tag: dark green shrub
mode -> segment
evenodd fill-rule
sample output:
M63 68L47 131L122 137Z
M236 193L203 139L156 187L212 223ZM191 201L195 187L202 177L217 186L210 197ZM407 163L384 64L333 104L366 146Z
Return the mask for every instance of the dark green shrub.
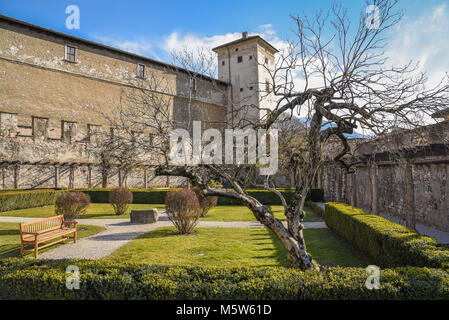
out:
M37 207L40 207L54 204L56 199L58 195L62 195L61 194L66 191L54 190L32 190L28 191L14 191L4 192L0 193L0 212Z
M264 189L246 189L249 195L255 198L265 205L282 205L282 203L278 196L272 192ZM317 202L322 202L324 198L324 191L321 189L311 189L306 199ZM281 188L277 188L283 195L287 202L291 201L295 189ZM240 205L238 200L221 197L219 196L218 205Z
M179 188L165 189L137 189L129 188L133 195L133 203L138 204L163 204L167 192L175 190L180 190ZM91 198L92 203L109 203L109 192L113 189L107 188L102 188L100 189L76 189L76 191L81 191L89 195Z
M411 266L445 268L449 268L449 250L432 238L418 234L414 231L406 227L383 218L379 216L367 213L361 209L356 208L342 203L326 203L326 207L324 219L328 227L364 253L372 258L379 266Z
M449 274L441 269L406 267L381 270L379 290L369 290L364 286L368 275L364 268L323 267L321 272L310 271L304 272L293 269L279 267L265 268L225 268L168 266L129 264L117 264L105 261L69 260L64 261L17 259L0 260L0 299L169 299L219 300L230 299L269 300L284 299L299 300L324 299L449 299ZM76 290L68 290L65 285L68 275L65 268L70 265L76 265L80 272L80 287Z

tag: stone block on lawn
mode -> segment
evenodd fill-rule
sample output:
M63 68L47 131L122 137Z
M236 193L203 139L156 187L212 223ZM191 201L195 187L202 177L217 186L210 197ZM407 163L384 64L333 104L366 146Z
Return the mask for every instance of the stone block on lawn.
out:
M140 223L145 224L156 223L158 219L158 212L156 208L155 208L151 210L131 210L130 217L131 223Z

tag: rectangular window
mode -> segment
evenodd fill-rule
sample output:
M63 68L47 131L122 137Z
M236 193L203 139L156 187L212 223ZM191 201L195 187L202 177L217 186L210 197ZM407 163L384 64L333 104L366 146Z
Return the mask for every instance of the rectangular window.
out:
M67 61L76 62L76 48L72 46L67 45L66 48L66 57L65 57Z
M243 88L240 88L240 92L243 92Z
M225 65L225 61L222 61L222 65L224 66Z
M138 71L137 76L140 78L145 78L145 65L142 64L138 64Z
M249 60L253 60L251 59L253 58L251 54L249 57Z
M190 78L189 81L189 85L191 90L196 91L196 79L194 78Z
M268 58L265 58L265 64L268 64Z
M266 92L269 93L270 93L270 82L267 78L266 83Z
M237 62L240 63L244 60L243 59L242 56L238 56L237 58Z

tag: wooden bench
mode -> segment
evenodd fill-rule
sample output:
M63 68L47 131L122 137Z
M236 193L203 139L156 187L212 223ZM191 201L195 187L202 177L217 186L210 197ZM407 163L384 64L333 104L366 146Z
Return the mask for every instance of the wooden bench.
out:
M32 253L34 252L34 257L37 258L39 250L57 243L62 242L68 239L73 239L75 244L77 241L77 221L64 222L64 215L59 215L54 217L39 220L27 223L20 224L21 248L20 252L22 257L25 252ZM27 244L35 245L33 250L25 250L23 246ZM62 238L41 246L38 244L46 242L57 238ZM68 237L68 235L73 233L73 237ZM69 226L73 223L73 227Z

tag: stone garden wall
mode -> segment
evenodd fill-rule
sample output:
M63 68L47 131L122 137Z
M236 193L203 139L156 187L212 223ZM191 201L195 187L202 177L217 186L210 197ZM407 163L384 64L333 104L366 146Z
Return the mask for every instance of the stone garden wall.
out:
M372 162L357 166L354 173L349 173L340 167L329 165L321 169L317 182L317 187L324 189L326 201L344 202L363 209L374 214L385 214L404 221L410 226L419 223L449 233L449 158L442 156L433 158L420 158L405 162Z

